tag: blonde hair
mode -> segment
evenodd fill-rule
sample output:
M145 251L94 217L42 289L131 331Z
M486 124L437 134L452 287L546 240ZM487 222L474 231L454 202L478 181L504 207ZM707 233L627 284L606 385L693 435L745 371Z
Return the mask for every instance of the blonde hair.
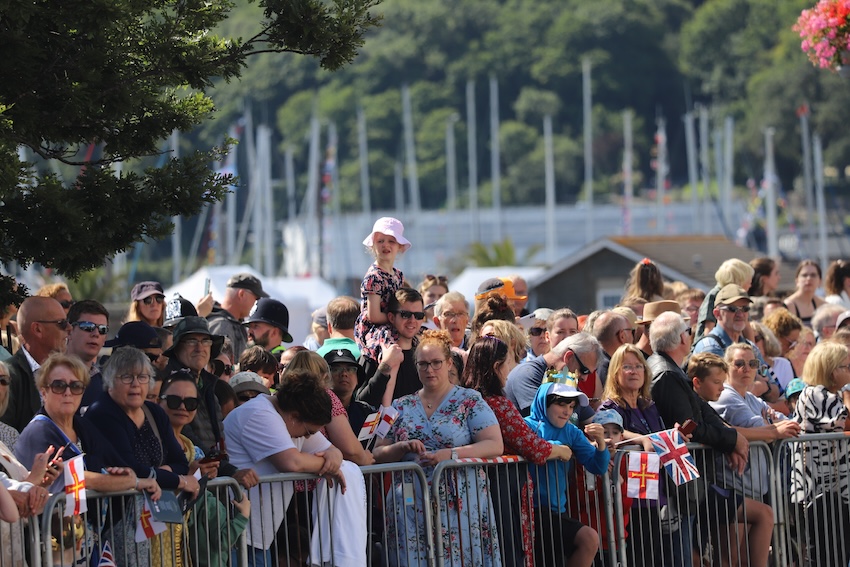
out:
M723 286L733 283L747 290L750 287L755 270L747 263L735 258L733 258L723 262L715 273L715 279L718 285Z
M41 287L35 294L36 296L56 298L59 293L63 291L70 294L70 291L66 283L62 282L47 284Z
M491 325L493 329L492 335L501 340L509 347L509 352L513 352L517 360L521 360L525 355L526 339L524 334L520 328L515 324L504 320L489 320L483 326Z
M47 388L50 374L58 367L67 367L74 374L75 378L81 382L87 387L90 381L90 377L88 371L79 358L61 353L53 353L47 359L41 367L37 370L35 378L37 388Z
M811 386L823 386L829 389L833 387L833 374L844 361L850 353L847 347L837 342L827 341L818 344L814 347L808 356L804 366L802 378L805 383Z
M149 322L143 319L139 310L139 304L142 300L138 301L132 301L130 304L127 315L124 322L140 321ZM161 308L159 318L153 323L149 323L153 327L162 327L164 322L165 306L165 302L159 305Z
M308 350L299 350L290 361L281 378L282 383L286 381L289 374L297 370L306 370L319 378L320 385L325 388L331 388L330 371L327 362L318 353Z
M622 369L624 362L625 355L630 353L637 357L639 362L644 366L644 382L639 393L639 399L651 400L651 376L649 368L643 355L639 348L632 344L628 343L620 346L611 357L608 373L602 397L604 399L611 399L619 405L624 405L621 387L616 377Z
M447 331L430 329L421 333L419 342L414 353L418 355L424 346L433 345L438 346L443 352L443 354L447 361L451 362L451 350L453 345L450 336ZM492 323L495 321L488 321L488 323Z
M752 353L755 359L758 360L756 356L755 350L751 344L742 342L731 344L725 351L724 359L727 365L732 365L734 358L733 353L740 350L745 351Z

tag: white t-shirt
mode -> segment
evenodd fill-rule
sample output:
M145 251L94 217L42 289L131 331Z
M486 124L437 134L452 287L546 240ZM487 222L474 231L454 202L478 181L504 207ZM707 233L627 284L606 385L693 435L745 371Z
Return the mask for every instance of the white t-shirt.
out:
M260 395L230 412L224 421L226 444L230 462L238 469L253 468L260 477L282 473L271 462L267 457L294 448L305 453L314 454L325 450L332 445L320 432L308 438L301 437L292 439L281 416L272 403L270 396ZM252 503L252 510L247 538L248 544L256 548L267 549L271 546L275 533L284 517L293 493L293 482L263 483L249 490L249 498Z

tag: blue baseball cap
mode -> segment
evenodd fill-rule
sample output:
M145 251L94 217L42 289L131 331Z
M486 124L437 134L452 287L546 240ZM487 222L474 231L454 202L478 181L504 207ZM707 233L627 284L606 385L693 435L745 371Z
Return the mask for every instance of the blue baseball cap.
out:
M785 395L786 399L792 396L800 393L806 386L805 382L798 378L793 378L788 384L785 389Z
M610 424L616 425L622 430L624 430L624 426L622 416L616 411L612 409L598 411L593 417L591 421L592 423L596 423L601 425Z

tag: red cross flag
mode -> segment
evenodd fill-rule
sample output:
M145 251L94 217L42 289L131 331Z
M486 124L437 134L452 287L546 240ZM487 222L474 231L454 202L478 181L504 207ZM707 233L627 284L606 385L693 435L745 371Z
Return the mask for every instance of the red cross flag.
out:
M381 406L381 419L375 431L376 435L381 438L385 438L390 429L391 426L399 415L399 412L391 406L387 407Z
M64 516L67 517L82 514L87 511L87 506L85 484L85 476L83 455L79 455L65 462L64 471L64 481L66 498Z
M380 422L381 412L375 412L368 415L362 426L358 436L358 441L369 440L374 436L376 428Z
M144 503L142 512L136 529L135 540L137 543L142 542L155 536L160 533L164 532L167 528L166 523L155 520L152 516L147 498L143 498Z
M658 500L659 496L660 468L660 458L656 453L636 452L628 452L628 459L627 486L627 496L634 498L653 500Z

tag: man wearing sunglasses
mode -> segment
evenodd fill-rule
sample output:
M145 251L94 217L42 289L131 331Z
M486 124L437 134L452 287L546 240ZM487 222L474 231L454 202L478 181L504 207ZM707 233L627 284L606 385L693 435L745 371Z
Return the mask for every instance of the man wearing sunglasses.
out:
M20 431L26 426L41 406L41 399L33 375L52 352L59 352L64 349L70 326L66 318L65 310L57 300L50 297L28 297L21 305L17 317L21 346L14 356L6 362L10 371L9 405L1 420Z
M547 353L518 365L509 373L505 388L505 395L517 408L524 417L528 417L538 389L550 368L559 373L565 370L579 376L580 382L591 378L599 360L601 348L597 340L587 333L579 332L563 339L555 345ZM582 413L577 417L581 424L593 417L594 411L582 406Z
M749 313L752 302L745 290L736 284L728 284L721 289L716 296L713 314L717 320L716 326L696 343L693 349L693 353L709 352L724 358L726 349L733 343L744 342L752 346L762 369L768 368L758 348L744 336L744 332L749 326ZM770 378L768 373L760 370L757 374L753 387L753 393L769 402L776 402L780 395L780 388L778 383Z
M78 357L89 371L90 381L87 391L94 393L103 391L100 369L97 360L106 340L108 331L108 310L99 302L92 300L83 300L73 304L68 312L68 321L70 325L70 332L67 343L66 353ZM81 402L81 409L93 403L94 399L86 400L84 395L84 402Z
M397 378L392 397L394 399L415 392L422 387L414 361L414 351L416 344L416 337L419 333L425 317L423 297L415 290L408 288L402 288L389 297L387 315L392 332L386 333L385 341L375 349L381 358L376 360L363 356L361 360L364 370L364 376L372 376L358 391L356 398L374 407L379 406L392 373L397 372Z

